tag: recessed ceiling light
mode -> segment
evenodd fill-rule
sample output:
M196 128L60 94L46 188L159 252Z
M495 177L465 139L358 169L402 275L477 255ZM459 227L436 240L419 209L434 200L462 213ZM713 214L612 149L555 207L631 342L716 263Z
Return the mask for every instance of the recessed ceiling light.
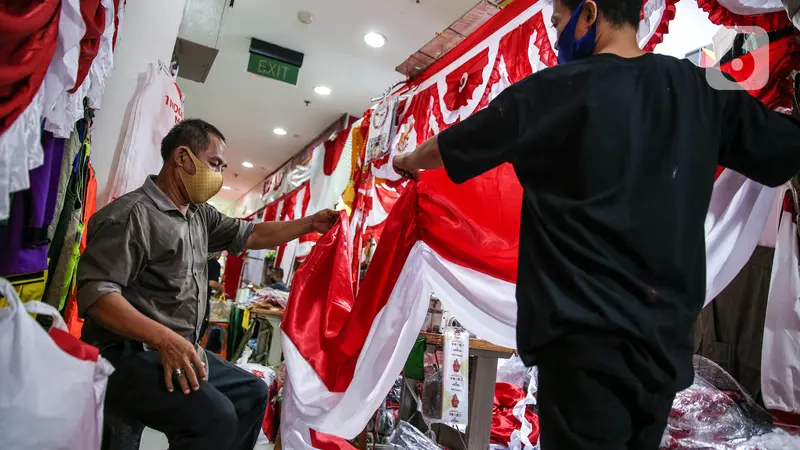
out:
M287 131L284 129L279 127L273 129L273 133L279 136L283 136L287 134Z
M331 94L331 89L325 86L317 86L314 88L314 92L319 95L323 96L327 96Z
M224 185L222 186L222 190L231 190L232 188L230 186Z
M247 161L245 161L241 164L246 168L253 168L254 166L251 162Z
M374 32L370 32L364 36L364 40L366 44L374 48L380 48L384 46L386 42L386 38L382 34Z

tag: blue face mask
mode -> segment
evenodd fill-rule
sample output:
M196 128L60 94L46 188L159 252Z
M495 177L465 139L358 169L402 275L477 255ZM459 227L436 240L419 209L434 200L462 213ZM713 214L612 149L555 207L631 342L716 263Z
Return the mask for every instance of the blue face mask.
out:
M592 55L595 49L596 43L596 31L597 21L595 21L585 35L579 39L575 40L575 29L579 18L583 11L584 0L575 10L558 40L558 64L564 64L573 61L585 58Z

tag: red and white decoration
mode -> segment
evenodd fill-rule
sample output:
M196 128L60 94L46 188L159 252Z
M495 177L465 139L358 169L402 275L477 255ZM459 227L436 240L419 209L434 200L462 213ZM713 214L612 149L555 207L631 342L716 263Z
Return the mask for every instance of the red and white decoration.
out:
M46 119L45 128L59 137L68 137L74 127L75 121L83 116L83 98L88 96L90 106L98 107L104 84L113 64L113 48L125 6L125 0L43 0L12 10L6 9L0 12L0 27L3 31L3 48L0 52L0 92L3 99L0 103L0 220L7 219L9 212L9 194L27 189L29 185L28 172L43 163L43 151L40 141L42 120Z
M368 273L357 289L353 268L352 227L345 213L335 228L321 240L298 271L282 327L287 372L282 419L282 438L288 448L299 449L351 448L340 437L351 438L360 433L400 371L425 319L431 291L471 332L497 345L514 348L516 315L515 286L521 189L510 167L503 166L461 186L455 187L442 171L426 172L420 182L407 186L382 225L383 233ZM426 139L484 107L501 90L533 72L555 64L552 32L546 25L550 12L543 1L517 0L409 84L398 110L399 128L394 138L391 155L372 166L372 175L391 181L399 179L391 171L390 156L412 150ZM762 236L778 192L725 169L717 178L706 222L708 300L713 299L743 267ZM652 0L644 4L638 40L649 51L660 41L675 13L675 1Z

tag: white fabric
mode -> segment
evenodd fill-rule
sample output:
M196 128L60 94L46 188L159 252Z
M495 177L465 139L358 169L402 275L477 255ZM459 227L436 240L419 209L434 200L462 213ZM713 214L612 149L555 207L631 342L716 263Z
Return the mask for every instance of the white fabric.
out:
M705 224L706 234L706 254L707 284L706 305L715 298L734 278L744 266L752 254L762 234L774 201L775 190L748 179L742 175L730 170L724 170L715 183Z
M529 383L527 392L525 397L516 404L513 409L513 414L515 418L520 421L520 429L512 431L511 438L509 445L509 450L533 450L537 447L530 441L529 436L533 429L532 425L525 416L528 405L536 405L536 399L534 396L537 390L538 378L538 368L531 368L532 374L531 379Z
M93 60L88 73L74 94L66 91L73 89L76 77L72 76L72 83L59 93L54 103L46 113L47 119L45 123L45 129L60 138L68 138L74 128L75 122L84 116L83 99L88 98L89 106L98 108L104 87L106 78L110 73L113 64L112 43L114 32L114 7L113 0L101 0L101 4L105 9L105 27L100 39L100 45L96 56ZM79 54L79 44L77 49Z
M8 306L0 309L0 367L4 367L0 392L0 434L3 440L3 447L16 450L32 450L51 449L55 450L98 449L101 442L104 397L108 377L114 370L101 356L96 362L80 360L64 352L25 310L54 316L54 326L66 331L66 327L57 310L41 302L30 302L23 305L12 286L4 279L0 279L0 296L7 298Z
M56 51L48 69L44 82L45 88L45 109L48 119L53 112L53 108L58 98L68 90L73 88L76 83L80 52L80 42L86 31L86 26L80 10L80 0L62 0L59 22L59 32Z
M122 147L117 153L116 166L110 179L109 201L140 187L149 175L158 173L162 165L160 146L161 141L171 128L183 119L184 101L182 94L174 80L165 70L151 63L143 83L137 92L130 115Z
M23 112L0 137L0 221L8 218L10 211L10 199L9 194L24 190L29 188L29 171L43 164L43 151L40 138L40 118L42 114L44 101L44 89L40 88L28 106Z
M326 176L323 171L325 150L323 143L314 149L310 166L310 200L308 210L309 215L324 209L334 207L349 183L352 170L353 130L358 130L363 122L363 118L355 122L350 129L343 131L349 133L344 145L340 158L334 170L330 176Z
M260 285L262 283L262 279L264 260L268 251L263 249L261 250L248 250L244 256L244 263L241 280L248 280L252 283ZM261 217L257 217L251 222L254 224L263 223L263 216Z
M288 439L296 438L297 429L301 430L309 425L319 431L349 438L357 436L389 391L401 370L424 322L429 304L430 291L428 261L436 257L434 253L426 244L419 241L412 250L385 307L376 317L360 354L351 386L343 393L331 393L313 369L301 355L287 334L282 335L284 356L287 370L287 382L284 388L284 405L282 415L282 438L290 442L286 448L305 448Z
M759 246L774 248L776 247L779 224L783 211L783 203L785 191L789 188L789 183L787 183L782 187L775 189L775 193L773 203L765 224L764 229L758 243Z
M281 268L284 274L283 281L288 285L293 275L294 262L296 258L299 245L299 239L295 239L286 244L285 248L281 256L281 260L276 262L276 266ZM287 220L293 220L305 217L304 202L309 188L307 186L302 188L295 194L296 198L294 206L294 210L287 215ZM278 208L282 210L282 202ZM281 216L279 211L278 217Z
M101 37L99 51L93 62L87 77L90 81L89 89L87 93L88 103L91 108L101 109L101 99L105 86L105 82L110 73L113 66L113 38L115 31L114 21L116 13L114 6L114 0L101 0L101 4L105 9L106 13L104 34ZM121 7L125 0L120 0Z
M771 12L775 12L785 10L780 0L717 0L720 5L734 14L743 15L754 15L763 14Z
M797 227L790 212L783 212L780 224L777 243L773 263L766 314L762 348L761 375L762 395L766 408L800 414L800 279L798 253L798 240Z
M639 27L637 31L637 41L640 48L644 48L655 33L661 22L661 19L666 8L667 0L648 0L643 5L643 18L639 23Z

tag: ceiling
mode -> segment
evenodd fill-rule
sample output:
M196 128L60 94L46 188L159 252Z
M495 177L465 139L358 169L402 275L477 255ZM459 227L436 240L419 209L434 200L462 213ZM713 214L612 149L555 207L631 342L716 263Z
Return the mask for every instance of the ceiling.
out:
M477 0L237 0L228 15L219 52L205 83L197 83L179 77L178 82L185 96L186 117L202 118L216 125L226 136L228 143L228 168L225 173L225 184L232 189L221 192L215 200L221 204L240 197L295 154L345 112L359 117L370 105L370 98L380 95L394 82L403 79L394 68L476 4ZM246 73L249 44L252 37L304 53L305 57L296 86ZM364 44L364 35L372 30L386 36L386 45L378 50ZM309 25L302 24L297 17L299 11L311 11L315 20ZM316 85L324 85L332 90L331 96L323 97L312 92ZM271 131L276 127L283 127L289 134L277 137ZM241 165L246 160L256 166L250 170Z

